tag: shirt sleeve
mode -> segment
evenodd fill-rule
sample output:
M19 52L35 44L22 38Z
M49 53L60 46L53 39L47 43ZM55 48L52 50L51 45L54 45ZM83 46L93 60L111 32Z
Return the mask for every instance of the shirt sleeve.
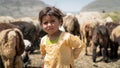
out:
M80 52L82 51L85 46L85 44L81 41L83 40L80 40L78 36L70 35L69 41L69 45L72 47L73 55L75 59L79 56Z
M40 47L40 52L42 56L43 54L43 57L46 53L45 46L44 42L45 44L44 36L41 40Z

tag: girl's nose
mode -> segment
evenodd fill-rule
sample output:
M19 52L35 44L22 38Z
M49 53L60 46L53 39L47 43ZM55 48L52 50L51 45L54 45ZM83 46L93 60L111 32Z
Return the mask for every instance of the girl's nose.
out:
M53 24L49 23L48 22L48 26L51 26Z

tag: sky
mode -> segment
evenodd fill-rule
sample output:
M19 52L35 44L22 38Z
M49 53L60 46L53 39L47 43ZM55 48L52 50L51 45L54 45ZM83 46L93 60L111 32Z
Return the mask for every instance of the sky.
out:
M52 5L50 6L54 6L65 12L80 12L81 9L88 4L93 1L95 0L41 0L47 4Z

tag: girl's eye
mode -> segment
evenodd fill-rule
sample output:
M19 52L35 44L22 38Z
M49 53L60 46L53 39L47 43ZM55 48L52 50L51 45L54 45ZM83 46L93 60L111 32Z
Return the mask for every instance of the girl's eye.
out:
M43 24L47 24L49 22L43 22Z
M51 23L55 23L55 20L52 20Z

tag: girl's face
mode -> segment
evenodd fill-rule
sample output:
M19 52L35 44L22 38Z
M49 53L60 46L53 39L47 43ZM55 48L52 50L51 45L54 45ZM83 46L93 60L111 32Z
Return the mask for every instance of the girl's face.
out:
M51 35L56 34L54 33L58 32L59 28L61 22L60 21L57 17L53 16L46 15L48 16L43 16L42 21L42 26L44 31Z

